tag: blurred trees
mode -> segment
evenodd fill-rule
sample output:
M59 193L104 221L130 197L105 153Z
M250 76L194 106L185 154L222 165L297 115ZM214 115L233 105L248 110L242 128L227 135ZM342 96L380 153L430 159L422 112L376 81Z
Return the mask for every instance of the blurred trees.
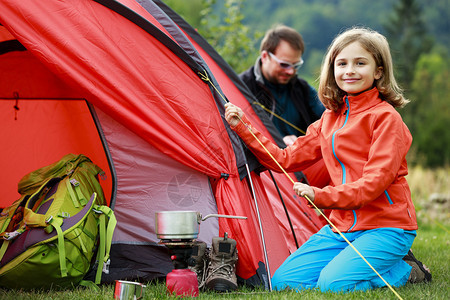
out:
M254 63L256 56L250 55L256 52L255 40L257 40L261 34L258 30L254 33L250 32L249 27L243 24L244 15L242 13L242 0L225 0L223 10L218 14L214 13L214 6L217 0L203 0L204 7L201 12L202 17L201 24L199 28L199 32L215 49L220 54L237 73L239 73L245 70Z
M414 73L414 77L411 86L410 99L413 101L407 105L404 110L404 119L411 131L414 139L413 143L416 156L415 162L431 167L447 166L450 165L450 132L447 127L450 123L450 103L449 99L450 91L450 79L449 75L450 65L450 59L448 50L442 46L437 46L429 53L422 54L417 62Z
M450 104L448 100L449 91L449 68L448 49L438 45L433 49L433 41L428 32L427 25L424 21L421 7L417 0L401 0L395 4L385 24L386 36L389 41L394 64L396 79L405 90L405 94L412 102L400 111L414 138L413 144L414 162L433 167L448 165L450 161L450 134L445 125L450 121Z
M242 72L255 62L258 55L258 48L257 41L262 37L262 33L257 30L250 30L249 26L243 24L244 16L242 12L243 0L226 0L217 2L217 0L191 0L187 1L177 0L165 0L166 4L179 14L204 37L238 74Z
M419 59L422 53L428 53L432 46L432 40L427 31L426 25L423 20L421 13L421 9L416 0L401 0L394 4L393 11L388 17L384 27L386 31L386 36L389 41L393 60L395 63L395 72L396 78L403 88L408 89L413 79L416 63Z

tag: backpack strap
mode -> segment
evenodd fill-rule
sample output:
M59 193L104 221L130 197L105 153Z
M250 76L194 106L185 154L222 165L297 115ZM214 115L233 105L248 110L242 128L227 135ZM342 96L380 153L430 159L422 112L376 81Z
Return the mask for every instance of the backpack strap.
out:
M24 208L24 215L23 219L26 226L29 227L47 227L48 225L47 219L50 217L46 214L36 213L34 210L38 210L38 207L36 207L36 203L42 204L42 200L47 196L49 191L63 179L63 177L58 177L47 180L40 189L31 196L29 198Z
M64 217L50 217L46 222L49 226L44 229L52 227L56 230L57 234L58 246L57 244L60 264L61 277L66 277L68 272L66 262L66 253L65 249L63 229L61 227L64 221ZM78 222L93 208L93 204L96 200L97 194L93 193L90 200L83 210L77 214L70 218L66 218L66 224L73 223L68 227L72 226ZM65 228L66 231L70 228ZM51 232L51 228L49 231Z
M79 283L79 285L84 287L89 288L94 291L96 292L100 292L101 290L98 286L98 285L91 281L87 280L81 280Z
M117 222L113 211L110 207L102 205L103 206L96 205L93 210L95 212L98 214L100 229L99 227L100 243L97 257L98 265L95 280L95 284L100 284L102 272L108 275L109 271L110 257L110 252L112 240L113 233ZM107 223L106 218L108 218L108 222Z
M81 205L84 206L88 203L88 201L81 191L80 183L74 178L73 177L70 181L71 185L73 185L77 195L77 198Z
M61 218L51 218L46 222L50 225L54 227L57 233L57 238L58 242L57 244L59 255L60 266L61 274L62 277L67 277L66 254L64 242L64 236L61 228L62 220Z
M4 240L0 249L0 263L3 258L10 243L10 240Z
M69 193L70 197L72 200L74 207L79 208L80 206L80 204L77 197L76 196L74 191L72 187L71 180L67 180L66 183L67 190Z

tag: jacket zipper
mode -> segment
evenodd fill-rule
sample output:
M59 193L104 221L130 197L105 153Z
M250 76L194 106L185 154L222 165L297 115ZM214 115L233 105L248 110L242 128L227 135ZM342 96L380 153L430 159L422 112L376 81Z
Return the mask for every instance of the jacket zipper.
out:
M348 97L346 97L345 100L347 109L345 113L345 120L343 125L333 133L332 138L332 146L333 154L336 159L339 163L342 169L343 174L342 177L342 184L345 184L346 182L346 178L345 165L341 162L337 156L335 148L335 137L337 132L343 128L347 124L350 110L348 99Z
M345 99L345 102L347 109L345 113L345 120L343 125L333 133L332 138L332 146L333 154L336 159L339 163L342 169L342 184L346 184L346 169L344 164L339 159L336 153L335 146L335 137L337 132L343 128L347 124L349 116L350 110L349 102L348 99L348 95ZM352 210L354 218L354 222L351 227L347 230L347 232L351 230L356 224L357 218L355 210Z
M384 192L384 193L390 205L391 204L392 206L393 202L386 189Z

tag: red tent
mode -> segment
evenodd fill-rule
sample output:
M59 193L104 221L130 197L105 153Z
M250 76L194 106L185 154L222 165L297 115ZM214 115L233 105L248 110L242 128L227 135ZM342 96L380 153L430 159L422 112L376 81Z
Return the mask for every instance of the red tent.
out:
M247 221L228 219L209 219L202 223L199 238L210 244L212 237L225 232L238 241L239 259L237 273L240 278L252 284L267 283L267 266L274 271L294 248L278 194L284 195L300 244L323 224L302 200L292 196L291 184L276 174L277 187L266 172L258 174L253 171L254 159L246 153L238 138L229 128L223 118L224 95L233 102L249 106L246 90L226 63L212 58L217 54L197 35L187 33L188 25L175 23L176 15L170 16L151 1L113 0L44 1L0 1L0 112L1 116L0 149L1 185L0 204L3 208L18 198L17 183L26 173L59 160L66 153L84 153L107 172L108 178L102 185L118 220L111 251L111 273L103 276L105 281L127 278L151 279L165 276L172 266L165 247L158 244L155 232L154 215L157 210L195 210L203 214L216 213L248 216ZM252 109L248 107L250 118L264 130L266 126Z

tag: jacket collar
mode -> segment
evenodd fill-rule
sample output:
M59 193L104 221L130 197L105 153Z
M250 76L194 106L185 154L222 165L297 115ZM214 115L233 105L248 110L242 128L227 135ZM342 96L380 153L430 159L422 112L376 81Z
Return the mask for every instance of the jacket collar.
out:
M256 61L254 67L253 74L254 72L255 79L256 81L262 84L264 84L264 81L261 68L261 56L259 56Z
M348 97L348 101L350 106L350 112L352 113L356 113L367 110L368 109L382 102L382 101L379 96L379 92L377 88L375 87L370 90L364 92L360 94L355 96L346 96L344 97L344 103L348 103L345 100ZM348 106L344 105L342 109L346 110Z

